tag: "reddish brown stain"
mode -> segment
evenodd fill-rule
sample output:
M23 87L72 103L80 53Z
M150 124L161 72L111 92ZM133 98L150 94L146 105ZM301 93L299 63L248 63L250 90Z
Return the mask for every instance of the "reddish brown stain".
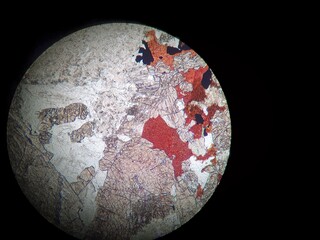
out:
M204 73L208 70L208 66L205 66L205 67L197 69L189 69L186 73L182 73L186 81L192 84L193 90L189 92L187 92L183 98L185 104L187 105L192 101L196 101L200 102L204 100L206 97L206 95L205 90L201 84L201 81Z
M197 188L196 197L197 198L201 198L203 194L203 190L200 184L199 184Z
M219 88L220 86L213 78L210 84L211 87Z
M203 130L205 127L207 133L211 132L213 126L210 120L214 117L216 111L224 111L226 107L219 107L218 105L214 104L207 108L208 113L206 116L201 108L195 105L191 104L192 101L203 102L207 96L204 88L201 83L204 73L210 69L207 66L196 69L190 69L186 72L180 72L186 81L192 85L193 90L189 92L184 92L180 87L180 85L176 85L175 89L177 93L177 98L183 100L185 104L186 121L184 125L189 125L193 119L195 121L195 115L200 114L203 119L203 123L193 125L189 130L194 134L192 138L197 139L202 137ZM172 161L175 177L181 176L183 172L182 167L182 162L186 160L193 155L191 150L188 147L188 143L182 141L175 129L168 126L161 116L155 118L151 118L145 123L142 135L142 137L153 143L153 147L164 151ZM167 54L167 46L159 43L156 37L154 29L146 33L148 47L154 60L149 64L154 67L160 60L172 69L174 68L174 57L187 52L191 52L191 56L195 56L196 54L193 50L189 49L173 54ZM205 155L199 156L196 159L203 161L208 159L209 157L216 156L216 150L213 145L212 145ZM198 184L197 197L201 197L203 193L203 189ZM210 85L213 87L218 87L218 84L213 80ZM216 158L211 161L212 165L216 165Z
M208 133L212 131L212 124L210 120L214 117L216 111L224 111L226 107L221 107L216 104L211 105L207 109L208 113L209 114L205 115L201 108L196 105L190 104L193 100L201 102L206 98L205 90L201 85L201 81L203 73L205 72L208 67L203 68L199 68L198 70L193 69L189 69L189 71L184 75L187 82L191 83L193 86L193 91L189 92L183 92L179 85L175 86L176 91L178 99L183 99L186 106L184 110L186 114L186 120L185 125L190 124L192 120L194 120L196 114L200 114L203 119L204 120L202 124L197 124L191 127L190 131L194 133L194 139L198 139L202 136L203 128L206 128L206 132Z
M155 30L151 30L146 33L147 40L148 46L154 59L154 61L150 63L151 66L155 66L159 61L162 61L172 69L174 68L173 64L175 56L186 53L187 52L191 52L191 56L195 56L196 54L192 49L184 50L180 52L173 55L168 54L167 51L167 45L163 45L159 43L155 34Z
M194 139L198 139L201 138L203 130L202 129L202 124L196 124L190 128L190 131L194 133Z
M217 162L216 156L215 158L211 160L212 165L214 166L218 163Z
M186 160L192 156L192 151L188 147L188 143L181 140L176 130L176 129L169 127L166 123L161 116L154 118L150 118L144 125L142 137L153 143L153 148L162 150L166 153L168 157L172 159L172 166L173 164L175 178L182 175L183 172L182 167L182 162Z

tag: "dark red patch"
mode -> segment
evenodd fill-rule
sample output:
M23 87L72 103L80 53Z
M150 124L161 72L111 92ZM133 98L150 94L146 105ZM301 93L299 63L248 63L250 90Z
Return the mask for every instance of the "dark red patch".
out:
M178 84L175 88L179 99L183 99L186 106L184 110L187 116L185 125L189 125L191 121L195 119L195 115L197 114L201 115L202 119L204 120L202 124L197 124L190 128L190 131L194 133L194 139L199 139L202 135L203 128L206 128L206 133L210 132L212 127L210 121L214 115L217 110L224 110L224 107L220 107L214 104L208 108L208 115L205 115L203 111L197 106L191 104L191 101L196 101L200 102L204 100L206 96L205 90L201 83L204 73L208 71L208 66L197 69L189 69L186 73L182 73L186 81L192 84L193 88L192 92L183 92Z
M205 91L205 90L201 84L201 81L204 73L208 70L208 66L202 68L201 67L198 69L189 69L186 73L182 73L182 74L187 82L191 83L193 87L193 90L189 92L187 92L183 99L186 105L191 101L199 101L199 102L204 100L206 96Z
M153 148L159 149L164 151L168 157L172 159L172 166L173 164L175 178L182 175L183 172L182 167L182 162L186 160L192 156L192 151L188 147L188 143L184 142L180 139L176 129L169 127L166 123L161 116L154 118L150 118L144 125L142 137L153 143Z
M196 197L197 198L201 198L203 194L203 190L200 184L199 184L197 188Z
M201 138L202 134L202 125L200 124L196 124L190 128L190 131L194 133L194 139L198 139Z

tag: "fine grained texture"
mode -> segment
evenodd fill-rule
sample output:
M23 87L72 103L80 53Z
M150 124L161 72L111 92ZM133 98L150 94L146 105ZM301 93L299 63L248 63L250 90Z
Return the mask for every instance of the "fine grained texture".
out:
M219 83L203 59L185 44L170 35L150 27L136 24L114 23L90 27L71 34L53 45L38 58L25 74L17 89L10 108L8 123L8 149L13 171L24 193L37 210L50 222L72 235L81 239L153 239L169 233L191 219L210 198L219 182L226 166L230 148L231 128L227 103Z

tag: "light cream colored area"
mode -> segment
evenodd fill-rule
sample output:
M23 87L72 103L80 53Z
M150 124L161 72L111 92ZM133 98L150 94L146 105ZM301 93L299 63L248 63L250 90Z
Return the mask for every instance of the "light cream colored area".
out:
M206 160L202 161L201 160L197 160L195 156L191 156L189 159L190 163L190 170L191 170L197 175L198 179L198 183L201 185L202 189L203 189L208 179L209 175L209 173L205 171L201 171L207 166L210 165L210 161L215 158L214 157L210 157Z
M128 136L123 134L117 134L117 137L122 141L127 142L132 138Z
M26 84L22 86L22 95L25 100L21 109L21 115L24 116L26 122L30 123L32 130L37 131L39 122L37 115L42 109L49 108L63 107L75 102L80 102L86 105L89 111L89 116L84 120L78 119L74 122L53 126L51 132L52 136L50 144L43 146L55 155L51 161L55 166L67 179L70 182L76 181L76 177L85 167L94 166L97 171L98 167L98 161L103 155L104 143L102 139L103 135L98 132L93 136L89 138L85 138L81 143L71 143L69 134L74 130L79 129L83 123L90 121L95 121L99 124L98 115L94 110L94 106L96 103L99 92L106 87L104 81L97 82L90 82L85 86L74 86L69 83L63 83L56 85L47 86L43 85L34 85ZM39 96L42 100L39 101Z
M52 130L52 138L50 144L45 145L46 149L54 154L54 155L51 161L59 172L63 174L70 183L77 181L77 177L82 170L87 167L93 166L97 170L99 169L98 162L103 156L103 152L105 145L102 139L96 136L93 136L89 138L85 138L81 143L72 143L70 140L69 134L72 130L76 129L83 120L81 121L76 121L67 125L62 125L54 126ZM101 172L105 178L106 173ZM99 181L100 186L104 183Z
M183 110L185 106L183 100L182 100L178 99L180 100L176 100L176 104L179 110Z
M96 196L98 191L98 186L101 186L101 180L98 184L99 178L104 180L102 181L104 182L106 175L100 171L98 174L99 176L97 180L97 176L92 180L92 184L89 184L79 195L80 198L82 202L83 206L80 212L79 213L81 219L86 227L90 225L94 218L97 208ZM86 231L86 228L82 229Z
M83 209L78 213L85 225L90 224L94 217L96 209L96 205L95 198L99 189L103 184L108 172L99 170L99 161L103 156L103 151L105 147L102 134L98 132L93 136L85 139L80 143L76 143L71 142L69 134L74 130L79 129L83 123L90 121L95 121L99 123L97 113L93 110L96 103L98 94L101 90L106 89L104 80L96 82L90 82L84 86L74 86L69 83L63 83L56 85L32 85L26 84L22 86L22 95L25 100L21 109L21 116L24 116L26 122L29 122L33 131L37 131L39 122L37 115L42 109L49 108L62 107L75 102L80 102L85 104L88 108L89 112L89 116L84 120L77 119L76 121L59 125L54 125L51 130L52 137L50 143L43 147L54 155L50 161L55 167L57 171L63 175L70 183L77 181L77 177L84 168L93 166L96 172L91 184L82 191L79 196L83 204ZM41 97L41 101L37 100Z
M192 53L188 52L187 53L179 55L174 57L174 63L175 69L180 71L185 72L189 69L192 68L197 69L201 67L205 67L207 65L205 62L199 55L194 57L191 60L191 54Z
M204 136L205 144L206 149L208 149L212 146L213 142L213 135L211 133L207 133L207 136Z
M194 139L193 141L189 141L188 144L189 150L190 148L193 153L194 154L198 156L203 155L205 155L207 151L204 138L200 138L198 139Z

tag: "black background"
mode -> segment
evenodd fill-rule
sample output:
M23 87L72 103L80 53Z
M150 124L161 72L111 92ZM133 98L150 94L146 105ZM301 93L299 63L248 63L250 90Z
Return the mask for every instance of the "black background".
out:
M39 215L22 194L11 170L6 148L6 121L11 100L16 87L24 73L36 58L48 47L66 35L87 26L114 21L133 22L153 26L179 38L197 52L209 65L220 82L229 104L232 124L232 140L231 153L226 170L220 184L211 199L196 216L182 227L168 235L163 239L180 239L193 236L199 239L215 239L232 236L251 238L259 238L271 235L278 229L277 215L274 215L274 202L278 199L275 184L273 146L273 75L276 70L277 56L276 52L278 29L274 20L276 12L270 12L265 6L236 6L232 5L225 7L196 6L183 4L175 7L168 5L160 8L147 5L134 8L129 7L130 12L115 8L97 5L89 9L63 11L64 5L54 10L49 6L31 10L27 8L17 12L14 7L8 9L7 15L1 19L3 33L1 83L2 110L1 125L1 184L2 218L6 223L2 226L4 234L10 234L10 239L22 238L29 239L73 239L50 224Z

